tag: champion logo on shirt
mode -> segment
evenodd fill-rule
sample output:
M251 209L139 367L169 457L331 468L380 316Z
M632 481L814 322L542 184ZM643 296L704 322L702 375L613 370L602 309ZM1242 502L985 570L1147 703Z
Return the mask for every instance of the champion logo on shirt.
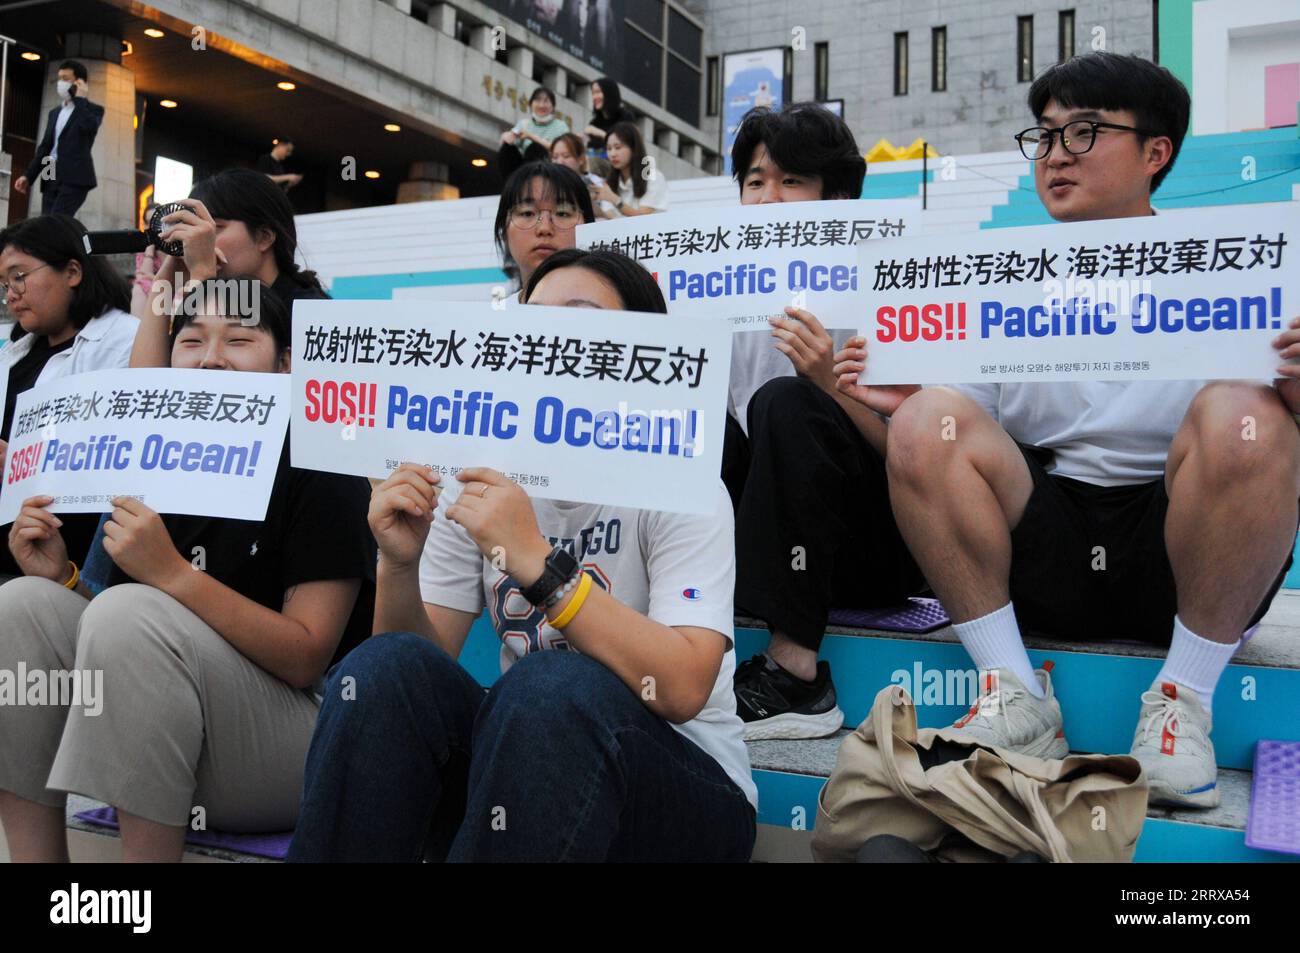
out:
M254 556L257 554L258 546L258 542L255 540L251 547L250 552L250 556Z
M689 587L682 590L682 598L689 601L699 601L702 597L702 592L699 588Z

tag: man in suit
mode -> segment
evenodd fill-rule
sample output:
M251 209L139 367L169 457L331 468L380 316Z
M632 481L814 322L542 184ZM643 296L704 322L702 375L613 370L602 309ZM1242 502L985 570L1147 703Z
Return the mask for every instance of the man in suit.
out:
M88 73L84 64L69 59L61 64L57 73L58 89L63 102L51 111L40 144L24 175L15 180L14 187L20 194L27 194L31 181L39 178L42 183L42 214L60 213L74 216L91 190L97 185L91 150L104 114L104 107L86 99ZM44 170L52 165L53 175Z

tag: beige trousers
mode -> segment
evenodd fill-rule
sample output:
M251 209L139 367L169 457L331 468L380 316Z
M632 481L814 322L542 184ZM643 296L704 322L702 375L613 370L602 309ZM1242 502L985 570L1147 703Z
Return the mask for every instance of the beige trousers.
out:
M47 579L21 577L0 585L0 788L37 803L61 807L65 792L75 792L111 804L131 814L170 826L188 826L200 816L207 827L235 832L269 832L294 828L298 816L305 760L320 704L312 692L296 689L255 665L191 611L157 588L135 584L115 586L89 602ZM44 677L51 686L60 678L80 681L81 693L48 691L43 701L30 687ZM28 691L22 704L4 689L6 672L10 687ZM26 686L15 684L24 669Z

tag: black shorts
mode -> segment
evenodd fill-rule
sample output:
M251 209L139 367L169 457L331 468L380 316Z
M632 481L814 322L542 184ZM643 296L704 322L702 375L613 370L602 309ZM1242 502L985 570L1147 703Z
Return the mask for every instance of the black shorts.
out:
M1009 590L1022 631L1053 638L1084 641L1132 640L1168 646L1177 605L1175 582L1163 539L1168 501L1163 479L1144 484L1107 487L1049 474L1044 466L1051 460L1051 450L1020 446L1033 481L1033 490L1022 518L1011 535L1013 551ZM1249 624L1254 625L1267 611L1293 561L1290 555Z

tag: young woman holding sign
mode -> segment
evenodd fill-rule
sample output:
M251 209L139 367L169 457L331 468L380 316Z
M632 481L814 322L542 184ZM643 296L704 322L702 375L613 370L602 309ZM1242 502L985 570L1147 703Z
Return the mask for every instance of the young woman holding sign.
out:
M578 174L560 163L529 163L511 175L503 188L494 225L495 242L503 260L503 270L521 286L514 298L522 303L523 291L536 268L556 251L575 247L577 225L593 222L594 213L588 190Z
M9 376L0 429L0 476L4 473L7 445L18 396L35 386L78 373L126 366L139 321L129 314L130 292L125 280L114 272L106 259L87 256L81 239L87 230L70 215L48 215L29 219L0 231L0 288L14 321L10 344L0 351L0 369ZM83 559L98 524L98 516L77 514L66 519L65 536L71 552ZM0 554L0 581L22 573L7 550Z
M747 860L754 842L756 793L732 698L732 520L729 503L720 482L708 517L531 498L501 473L485 468L462 470L456 502L439 505L440 476L407 463L374 491L369 520L380 548L375 633L331 673L308 762L303 808L289 859L307 861L451 859L458 861ZM635 262L611 252L558 251L535 271L527 289L529 304L665 312L656 281ZM501 641L504 673L487 693L456 661L472 625L487 604Z
M312 689L331 662L367 635L373 603L374 545L364 522L369 489L364 479L290 468L286 440L264 521L160 515L132 497L118 498L103 531L103 547L115 564L107 589L96 596L85 586L60 534L65 520L45 510L51 497L28 498L9 535L9 548L27 576L0 587L0 617L5 619L0 668L50 672L102 672L102 697L80 705L0 706L0 816L13 860L67 860L64 792L77 792L117 807L126 860L178 861L187 827L257 832L288 829L296 822L306 753L320 703ZM202 317L178 319L171 366L231 371L288 372L288 312L266 288L259 322L255 326L219 313L211 299ZM227 379L215 386L238 389L238 381Z

